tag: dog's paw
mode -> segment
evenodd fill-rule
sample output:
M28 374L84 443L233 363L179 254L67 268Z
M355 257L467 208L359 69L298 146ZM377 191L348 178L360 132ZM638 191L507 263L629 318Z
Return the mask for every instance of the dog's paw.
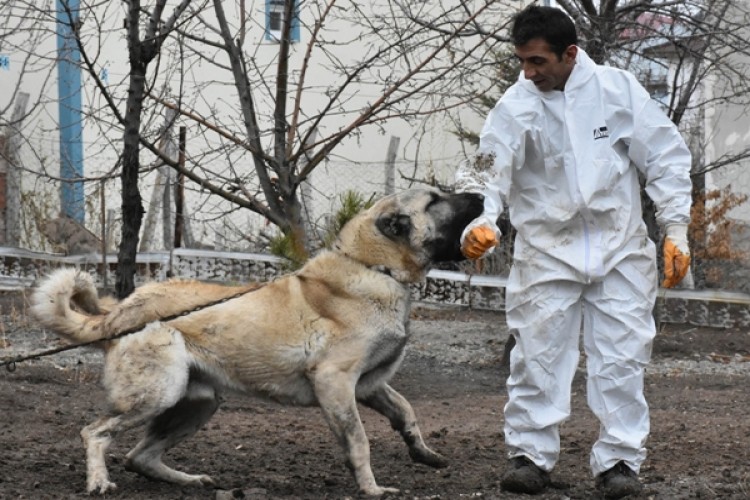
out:
M210 476L203 474L187 474L178 472L179 476L172 477L172 481L185 486L190 486L205 487L218 488L219 486L215 480Z
M433 451L428 448L411 448L409 454L413 461L427 465L434 468L443 468L449 466L449 461L442 455Z
M375 485L365 489L361 489L361 493L366 496L378 497L387 494L398 494L400 490L396 488L382 487Z
M199 475L198 474L197 479L198 480L200 485L206 487L211 487L216 488L218 485L216 481L210 476L206 475Z
M117 488L116 484L112 482L105 478L98 478L88 482L87 491L89 495L104 495L111 492L114 492Z

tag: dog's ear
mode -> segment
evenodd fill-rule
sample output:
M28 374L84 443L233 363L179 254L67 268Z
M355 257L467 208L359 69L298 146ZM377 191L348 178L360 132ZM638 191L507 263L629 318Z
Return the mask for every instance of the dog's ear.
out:
M391 213L381 215L376 221L376 226L380 232L390 239L395 240L403 240L408 241L409 239L412 226L410 216L402 213Z

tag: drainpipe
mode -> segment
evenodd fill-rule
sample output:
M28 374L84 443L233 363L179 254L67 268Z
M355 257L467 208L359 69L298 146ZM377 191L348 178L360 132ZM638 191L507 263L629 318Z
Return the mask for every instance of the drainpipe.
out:
M61 213L83 224L85 212L84 206L83 177L82 109L81 86L80 55L71 26L71 17L74 25L78 23L79 13L79 0L56 0L57 20L58 80L60 147Z

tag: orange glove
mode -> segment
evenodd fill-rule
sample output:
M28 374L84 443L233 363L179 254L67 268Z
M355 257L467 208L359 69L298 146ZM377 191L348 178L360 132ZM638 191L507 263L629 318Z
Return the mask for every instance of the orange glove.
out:
M498 245L498 238L495 231L492 228L485 225L479 225L469 230L462 242L461 247L462 254L468 258L474 260L478 259L487 253L491 249Z
M664 273L665 277L662 286L666 288L672 288L681 282L689 270L691 258L687 240L687 224L672 224L667 227L667 234L665 238L663 250L664 260Z

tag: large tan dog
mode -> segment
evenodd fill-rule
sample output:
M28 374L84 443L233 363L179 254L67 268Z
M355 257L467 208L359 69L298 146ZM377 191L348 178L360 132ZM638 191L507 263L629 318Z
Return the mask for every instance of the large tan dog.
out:
M108 475L104 457L112 435L147 424L146 435L126 457L126 468L154 479L186 485L214 485L208 475L191 475L168 468L161 460L162 453L201 428L218 408L220 392L230 390L265 395L286 404L319 405L327 421L346 454L346 461L362 494L378 495L399 490L378 486L371 470L369 444L357 410L357 401L386 416L408 445L411 459L437 468L447 465L445 459L424 444L412 406L388 384L402 360L408 336L410 292L407 284L421 280L432 263L460 259L459 238L467 224L482 212L483 204L480 195L450 195L428 190L413 190L384 198L352 220L342 230L331 250L320 253L299 271L263 286L227 287L190 281L173 281L144 285L119 304L104 307L88 274L69 269L56 271L39 286L32 298L32 311L42 324L63 336L78 342L98 340L142 328L139 332L99 343L106 353L103 381L110 402L106 415L81 430L87 456L88 493L105 493L115 488ZM160 320L228 297L232 298L166 322Z

